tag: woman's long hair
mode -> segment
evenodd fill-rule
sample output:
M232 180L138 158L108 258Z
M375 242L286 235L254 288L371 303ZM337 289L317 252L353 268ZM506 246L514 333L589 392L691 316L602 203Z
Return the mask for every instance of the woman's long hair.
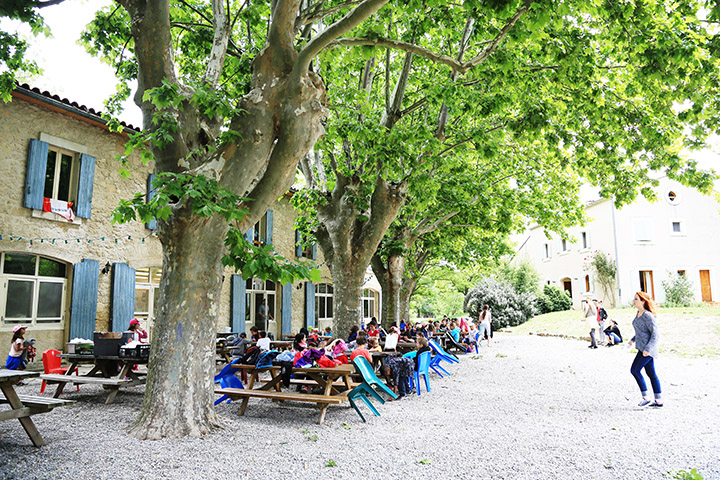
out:
M645 310L650 311L654 315L656 315L656 308L655 304L648 294L639 290L636 294L641 300L643 303Z
M11 342L13 345L17 339L23 339L24 341L24 338L21 333L21 331L24 329L19 329L18 331L14 332Z

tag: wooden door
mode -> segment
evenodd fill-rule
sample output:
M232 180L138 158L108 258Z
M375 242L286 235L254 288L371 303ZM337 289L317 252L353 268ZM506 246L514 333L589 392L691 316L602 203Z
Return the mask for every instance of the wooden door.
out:
M700 278L701 286L702 302L712 302L712 297L710 279L709 270L700 270Z
M653 271L640 271L640 290L650 295L653 300L655 299L654 292Z

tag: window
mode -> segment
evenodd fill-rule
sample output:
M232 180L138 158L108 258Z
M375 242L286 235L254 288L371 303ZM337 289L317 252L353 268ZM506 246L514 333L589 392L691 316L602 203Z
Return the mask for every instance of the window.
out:
M44 191L43 195L48 198L76 203L78 175L78 164L75 154L69 151L57 148L49 145L45 175Z
M258 278L246 279L246 307L245 318L246 322L260 330L272 331L275 326L276 288L276 283L270 280L264 281Z
M670 236L686 236L687 234L685 226L685 221L681 218L675 218L670 220Z
M677 270L677 275L680 276L685 277L686 275L686 271L684 270Z
M567 240L565 239L561 239L561 247L563 252L567 252L568 250L567 246L568 244Z
M76 216L82 218L90 218L91 210L95 164L95 158L85 153L87 148L82 145L49 135L41 133L40 140L32 139L29 147L25 183L24 206L34 210L44 210L44 198L67 202L73 202L73 210ZM47 218L55 218L53 213Z
M295 230L295 237L296 257L301 258L307 258L315 260L317 257L317 249L316 244L306 245L302 235L299 230Z
M681 199L679 194L680 193L675 190L669 190L666 195L666 200L669 204L674 206L679 204Z
M157 309L157 305L159 294L159 289L162 269L159 267L144 268L136 269L135 280L135 308L134 317L144 321L147 331L151 333Z
M639 243L647 243L651 242L653 237L652 226L650 219L646 218L635 218L633 221L633 225L635 237L635 241Z
M362 293L363 315L364 320L369 321L373 317L377 317L376 307L377 303L377 292L371 289L363 289Z
M64 263L40 256L21 253L3 253L0 257L0 312L2 312L2 325L26 324L30 325L47 324L62 324L64 317L67 282L67 267Z
M543 259L550 259L551 257L551 248L549 243L544 243L543 246Z
M587 293L591 292L591 284L590 275L585 275L584 278L585 293Z
M315 297L315 315L317 323L332 321L333 317L333 296L334 290L332 285L322 283L317 285Z
M583 250L589 248L588 236L587 232L583 232L585 231L581 232L581 245Z
M681 226L680 222L672 222L672 231L676 233L682 232L681 231Z

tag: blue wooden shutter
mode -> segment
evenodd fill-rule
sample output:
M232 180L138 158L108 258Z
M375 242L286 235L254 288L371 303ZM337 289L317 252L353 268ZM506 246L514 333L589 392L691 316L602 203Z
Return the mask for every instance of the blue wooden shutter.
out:
M85 154L81 154L80 163L80 171L78 185L76 212L77 217L91 219L91 209L93 192L93 188L95 164L95 157Z
M282 286L282 301L281 324L281 335L290 335L292 332L292 293L293 287L292 283L288 283Z
M310 282L305 282L305 304L306 328L315 327L315 292L316 288L314 284Z
M83 259L82 262L74 265L70 323L70 339L77 338L92 339L96 326L96 315L100 266L99 261L87 259Z
M147 202L153 199L156 193L153 187L153 182L155 178L155 174L149 174L147 182ZM146 228L152 230L156 230L156 220L152 219L150 222L145 224Z
M246 232L245 237L246 241L251 244L253 244L254 238L254 226L253 226Z
M273 210L267 210L266 215L266 221L265 244L269 245L273 243Z
M238 333L245 333L246 296L246 282L241 275L233 274L231 278L231 323L232 331Z
M316 244L313 244L312 247L312 259L315 260L317 259L317 248Z
M135 306L135 278L136 270L123 263L114 263L112 277L111 318L113 331L124 331L128 329L130 320L133 318Z
M43 206L44 189L49 143L34 139L31 139L28 152L28 156L24 197L24 206L33 209L42 210Z
M295 230L295 235L296 257L302 257L303 255L303 247L301 243L301 235L299 230Z

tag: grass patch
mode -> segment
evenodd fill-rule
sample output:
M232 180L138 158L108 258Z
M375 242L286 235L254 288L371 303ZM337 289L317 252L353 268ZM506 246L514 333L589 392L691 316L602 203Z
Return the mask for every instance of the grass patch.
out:
M660 333L660 353L695 358L720 358L720 307L685 307L659 308L657 317ZM522 325L509 328L513 334L536 334L563 335L571 337L590 338L582 312L578 310L562 311L537 316ZM624 340L629 340L635 334L631 323L637 311L632 308L608 309L609 317L617 321Z

